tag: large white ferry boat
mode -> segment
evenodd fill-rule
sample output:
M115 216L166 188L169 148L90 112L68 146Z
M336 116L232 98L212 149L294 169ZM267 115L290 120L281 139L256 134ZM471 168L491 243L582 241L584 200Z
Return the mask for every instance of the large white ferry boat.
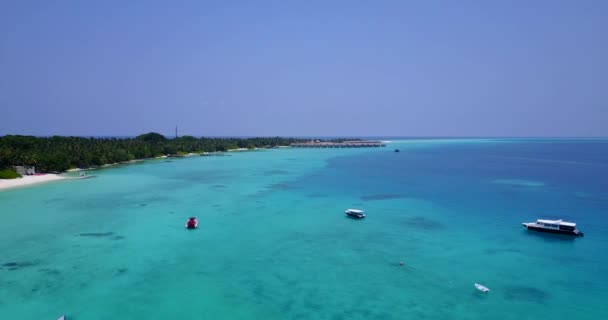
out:
M581 231L576 228L576 223L562 221L561 219L557 220L547 220L539 219L535 222L521 223L525 228L536 231L552 233L568 235L577 236L581 237L585 235Z

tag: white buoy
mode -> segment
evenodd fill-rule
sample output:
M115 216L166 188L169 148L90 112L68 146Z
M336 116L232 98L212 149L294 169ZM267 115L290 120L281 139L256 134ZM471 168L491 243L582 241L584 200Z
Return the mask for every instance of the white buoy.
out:
M476 283L474 285L476 289L485 293L485 292L489 292L490 290L490 289L480 284Z

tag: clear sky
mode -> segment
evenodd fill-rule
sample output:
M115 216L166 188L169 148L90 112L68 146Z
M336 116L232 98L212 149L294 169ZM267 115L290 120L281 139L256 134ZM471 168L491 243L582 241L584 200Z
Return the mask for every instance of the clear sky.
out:
M183 134L201 135L432 136L608 136L608 1L431 1L183 1L0 1L0 134L67 135L134 135L151 131L171 134L176 123Z

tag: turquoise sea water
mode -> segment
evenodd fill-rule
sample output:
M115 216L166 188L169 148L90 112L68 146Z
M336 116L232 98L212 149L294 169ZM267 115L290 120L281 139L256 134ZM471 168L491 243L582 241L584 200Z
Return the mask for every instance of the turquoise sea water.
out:
M65 181L0 192L0 317L8 319L55 319L64 312L78 320L111 319L561 319L608 319L608 140L477 140L398 140L381 149L283 149L229 154L223 157L201 157L173 160L155 160L92 172L97 178ZM527 232L520 223L541 218L560 218L576 221L586 236L578 239ZM366 220L349 220L342 212L349 207L366 210ZM188 215L200 218L199 230L189 231L183 228ZM493 290L485 295L472 287L478 281Z

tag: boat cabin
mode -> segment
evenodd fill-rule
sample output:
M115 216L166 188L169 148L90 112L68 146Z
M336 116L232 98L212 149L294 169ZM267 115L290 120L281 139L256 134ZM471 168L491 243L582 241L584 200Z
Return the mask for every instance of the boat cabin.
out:
M538 219L536 223L538 225L545 228L558 230L567 231L574 231L576 228L576 223L566 222L565 222L560 219L561 220L548 220Z

